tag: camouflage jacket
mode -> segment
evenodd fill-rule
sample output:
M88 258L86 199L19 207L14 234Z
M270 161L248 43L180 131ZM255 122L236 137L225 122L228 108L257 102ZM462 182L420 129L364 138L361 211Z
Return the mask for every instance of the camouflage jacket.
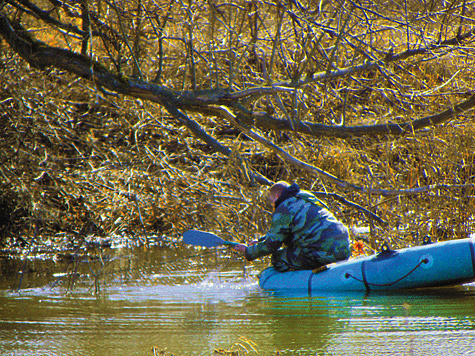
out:
M281 195L275 203L275 209L272 219L271 228L263 238L259 239L259 243L247 247L245 254L247 260L251 261L257 258L274 253L284 244L291 250L298 253L319 254L322 264L335 262L334 254L336 250L339 256L336 260L348 258L350 253L348 237L344 238L340 237L336 238L329 236L321 237L322 232L335 224L342 224L327 210L326 205L309 192L300 190L297 184L291 184ZM330 250L332 255L328 257Z

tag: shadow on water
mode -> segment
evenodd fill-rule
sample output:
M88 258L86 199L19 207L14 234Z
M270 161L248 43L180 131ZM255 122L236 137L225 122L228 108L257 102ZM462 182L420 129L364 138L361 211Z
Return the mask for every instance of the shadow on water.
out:
M0 347L5 355L47 354L52 355L153 355L151 348L166 349L166 355L211 355L216 348L248 354L275 355L278 350L281 355L366 355L379 354L450 355L471 354L475 337L475 285L430 290L393 293L345 293L285 294L260 290L257 283L258 272L264 265L249 265L225 250L174 249L157 247L107 250L88 258L63 260L47 258L1 260L2 275L0 297Z

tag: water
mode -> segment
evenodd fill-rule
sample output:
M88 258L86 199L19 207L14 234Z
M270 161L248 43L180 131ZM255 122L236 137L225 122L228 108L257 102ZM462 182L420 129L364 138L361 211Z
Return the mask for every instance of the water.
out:
M0 354L5 355L154 355L163 350L166 355L213 355L214 350L235 351L252 355L297 355L475 355L475 284L430 291L392 294L332 293L310 296L289 296L270 294L259 289L256 276L262 265L251 266L226 253L213 254L192 250L183 250L177 258L173 249L143 249L115 251L110 262L91 262L74 265L55 263L49 260L27 262L30 273L23 275L20 291L18 273L2 277L0 296ZM105 266L105 273L95 283L93 276ZM80 276L72 287L70 277L73 270ZM24 259L15 264L25 270Z

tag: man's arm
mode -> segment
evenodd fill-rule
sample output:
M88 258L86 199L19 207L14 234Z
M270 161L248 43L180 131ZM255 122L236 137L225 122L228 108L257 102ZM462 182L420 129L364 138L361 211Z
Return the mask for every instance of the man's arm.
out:
M281 206L274 212L271 227L263 239L259 239L260 242L249 246L245 249L245 256L247 260L251 261L257 258L268 255L278 250L282 245L291 232L291 224L293 219L293 215L289 210L286 204Z

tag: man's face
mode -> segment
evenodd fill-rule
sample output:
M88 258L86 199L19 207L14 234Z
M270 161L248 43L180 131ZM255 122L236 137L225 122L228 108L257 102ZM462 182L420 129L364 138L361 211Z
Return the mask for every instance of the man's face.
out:
M278 198L279 197L277 193L271 194L273 193L269 193L268 195L268 199L272 205L273 206L274 206L276 201Z

